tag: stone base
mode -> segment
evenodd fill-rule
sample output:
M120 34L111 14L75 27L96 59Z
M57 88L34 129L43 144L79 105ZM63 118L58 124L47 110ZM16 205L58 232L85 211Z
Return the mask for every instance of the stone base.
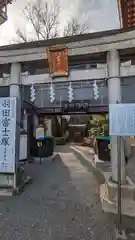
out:
M32 178L28 176L27 176L25 180L21 183L21 185L15 188L7 186L6 188L6 186L0 187L0 196L12 196L20 194L22 191L23 193L23 191L26 186L27 185L31 183L32 182Z
M102 163L105 162L99 159L97 154L95 154L94 157L94 163L95 167L98 163Z
M93 158L93 165L97 168L103 168L100 166L104 165L108 165L108 162L105 162L99 159L97 154L95 154Z
M119 240L127 240L127 237L124 230L123 229L121 233L118 232L118 230L116 230L116 238L114 239Z
M110 171L111 173L111 162L107 161L103 161L99 159L97 154L95 154L94 157L93 165L97 168L102 169L102 168L106 170L107 172Z
M24 188L31 183L32 183L32 178L29 176L27 176L25 180L24 179L24 183L23 181L22 184L14 189L13 190L13 195L17 195L23 192Z
M105 176L106 182L100 186L100 195L102 207L103 211L112 213L117 214L118 210L117 199L117 184L116 184L110 180L109 173ZM135 217L135 185L129 177L127 177L127 184L121 186L122 198L122 214L127 216L134 217Z

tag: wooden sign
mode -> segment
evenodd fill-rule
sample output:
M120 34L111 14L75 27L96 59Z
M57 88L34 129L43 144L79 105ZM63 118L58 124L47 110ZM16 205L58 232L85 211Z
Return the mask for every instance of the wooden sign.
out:
M67 47L61 46L57 46L55 47L49 48L47 51L49 65L49 69L50 71L51 77L67 77L68 75L68 51Z
M91 106L91 101L89 100L79 101L75 100L70 103L67 101L63 101L62 104L62 112L79 112L77 111L87 112Z

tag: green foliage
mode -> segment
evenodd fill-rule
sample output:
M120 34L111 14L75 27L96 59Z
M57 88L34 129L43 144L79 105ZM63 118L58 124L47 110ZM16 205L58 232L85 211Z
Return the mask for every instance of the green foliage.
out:
M97 136L104 135L109 135L107 134L108 130L108 120L106 115L104 116L100 116L102 117L98 116L97 119L95 114L93 117L91 117L89 121L87 126L89 134L89 137L94 138Z

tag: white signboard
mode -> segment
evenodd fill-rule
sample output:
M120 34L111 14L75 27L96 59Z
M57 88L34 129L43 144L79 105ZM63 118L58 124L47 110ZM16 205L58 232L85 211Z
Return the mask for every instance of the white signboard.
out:
M109 107L109 125L110 135L121 136L135 136L135 104L110 104Z
M16 98L12 98L14 97L10 98L0 98L0 173L14 173L15 171L15 146L16 126Z

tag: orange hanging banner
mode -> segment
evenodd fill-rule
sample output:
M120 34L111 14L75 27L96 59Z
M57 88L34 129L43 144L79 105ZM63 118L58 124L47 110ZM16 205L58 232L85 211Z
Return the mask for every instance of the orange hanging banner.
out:
M67 77L68 75L68 51L67 47L60 46L56 46L56 47L49 48L47 51L48 60L50 73L51 75L51 77Z

